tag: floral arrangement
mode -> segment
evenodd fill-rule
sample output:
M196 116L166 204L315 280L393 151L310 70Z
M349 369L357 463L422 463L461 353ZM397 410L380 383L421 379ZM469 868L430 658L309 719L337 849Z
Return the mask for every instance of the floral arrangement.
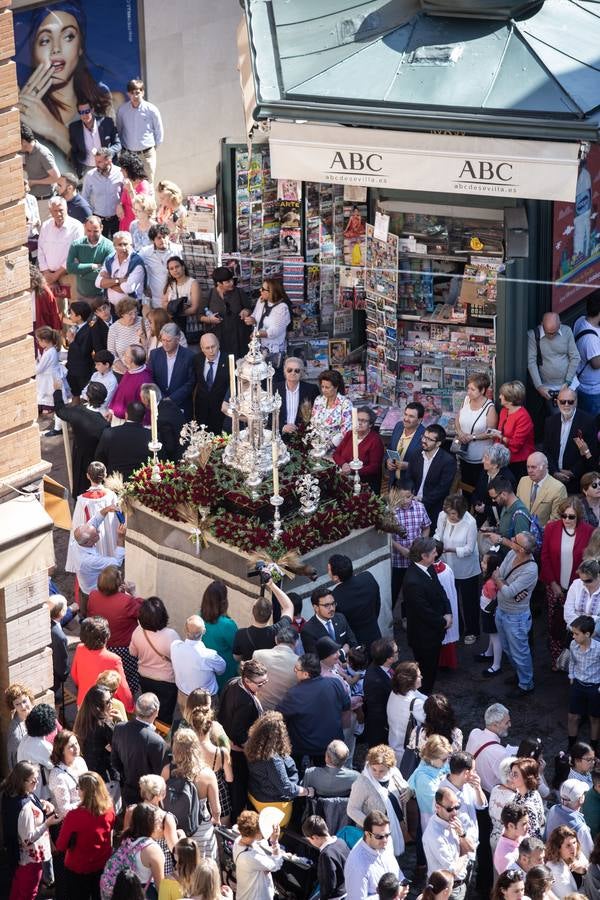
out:
M296 507L295 484L298 475L311 469L311 462L300 437L289 445L291 460L280 473L280 493L286 503L283 513L283 532L276 542L272 536L272 508L269 502L272 492L272 481L266 480L255 493L245 485L244 475L224 465L221 459L222 443L216 445L210 459L203 468L168 462L160 462L161 482L152 482L152 466L146 465L136 471L123 486L122 501L133 500L167 518L196 526L192 539L197 539L198 527L217 539L246 552L261 551L276 559L291 550L303 554L320 546L346 537L353 530L377 525L385 529L386 504L366 487L357 495L353 494L352 481L338 472L334 464L321 460L323 468L313 471L319 482L322 500L320 507L311 516L302 516L294 512L286 517L286 506ZM198 510L198 521L193 521L192 510Z

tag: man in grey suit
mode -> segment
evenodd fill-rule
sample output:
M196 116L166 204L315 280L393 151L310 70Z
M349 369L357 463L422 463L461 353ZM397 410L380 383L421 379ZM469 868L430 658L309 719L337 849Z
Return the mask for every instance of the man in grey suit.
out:
M317 797L345 797L349 796L352 786L358 776L359 772L345 766L349 756L349 749L342 740L332 740L327 747L325 755L325 766L311 767L306 769L303 780L303 787L313 787Z

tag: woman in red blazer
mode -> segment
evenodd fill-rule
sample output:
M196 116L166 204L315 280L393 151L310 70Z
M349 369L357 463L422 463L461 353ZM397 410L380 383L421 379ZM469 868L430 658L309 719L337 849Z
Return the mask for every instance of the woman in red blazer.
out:
M559 519L551 521L545 526L541 554L540 580L546 585L549 642L553 670L556 670L557 659L564 648L565 627L563 611L567 590L573 581L594 528L586 522L583 506L577 497L569 497L561 501L558 507Z
M112 851L112 831L115 819L115 813L112 801L101 775L91 771L79 776L78 787L81 802L80 806L68 812L62 824L56 843L57 849L65 855L65 868L64 877L66 896L83 900L89 900L100 896L99 891L100 878Z
M498 428L490 432L510 450L510 462L509 466L517 481L527 473L526 462L529 455L535 452L534 433L534 426L530 415L523 405L525 401L526 392L525 385L519 381L513 381L502 384L499 390L499 397L501 408L498 423Z
M372 430L376 418L375 414L368 406L359 406L357 410L358 457L364 463L359 473L362 481L367 483L375 493L379 494L381 489L382 466L385 449L379 433ZM341 442L332 454L332 458L344 474L353 475L353 470L348 466L353 457L352 431L350 430L344 436Z
M121 700L129 714L133 712L134 706L132 694L126 678L121 659L117 654L105 649L111 633L106 619L99 616L89 616L82 622L80 630L81 643L77 646L73 660L70 674L77 688L77 707L80 707L89 688L96 684L97 677L102 672L109 669L116 670L121 678L121 682L115 694L116 699Z

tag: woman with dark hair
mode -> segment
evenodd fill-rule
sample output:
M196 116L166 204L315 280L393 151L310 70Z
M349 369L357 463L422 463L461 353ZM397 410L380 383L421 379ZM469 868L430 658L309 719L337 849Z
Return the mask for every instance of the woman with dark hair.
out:
M256 326L261 345L266 354L266 358L276 370L276 378L280 377L283 358L287 347L287 329L291 322L291 314L288 297L280 280L272 278L263 278L259 299L251 315L246 320L246 324Z
M56 844L58 850L65 853L65 884L67 896L83 900L98 900L100 878L105 865L111 854L111 841L115 815L112 801L105 784L100 775L92 770L79 777L78 786L80 805L68 812L61 827Z
M474 373L468 376L466 396L462 406L455 419L456 438L462 448L459 455L459 459L462 482L471 489L475 487L483 470L482 460L484 454L494 443L487 430L496 428L498 417L493 401L489 399L487 393L490 387L490 379L486 373Z
M48 285L45 278L37 266L30 264L29 268L30 280L30 287L34 300L34 331L44 326L59 331L62 329L62 322L55 297Z
M460 600L464 633L464 643L468 645L475 643L480 632L479 581L481 571L477 538L478 534L476 521L467 508L467 503L462 493L450 494L444 501L443 508L438 517L434 539L443 543L443 554L442 559L453 571L457 593Z
M545 865L533 866L527 873L525 879L525 896L531 900L558 900L552 890L554 880L553 875L549 868ZM509 872L503 874L507 876Z
M124 179L121 189L120 202L117 206L116 213L119 218L119 231L129 230L132 223L136 217L133 204L137 196L147 194L152 194L152 187L147 180L144 165L138 156L128 151L122 151L114 163L120 167Z
M523 900L526 894L526 890L524 882L524 875L522 871L517 869L510 869L499 874L494 886L491 895L491 900Z
M225 357L232 353L237 358L244 355L247 351L250 334L250 328L245 321L251 314L252 302L245 292L236 286L234 272L225 266L219 266L214 270L212 275L214 286L210 291L206 300L205 313L200 318L207 332L215 333L219 341L221 353Z
M539 769L539 762L530 757L516 759L510 767L511 784L516 792L514 802L526 807L529 820L529 836L543 837L545 822L546 818L544 805L538 789L540 784Z
M453 873L448 870L438 870L430 873L427 879L427 882L421 894L419 895L418 900L448 900L452 891L454 878ZM498 898L498 900L504 900L504 898ZM514 900L519 900L519 898L514 898Z
M405 747L411 735L406 733L412 716L418 725L425 721L424 703L428 697L420 691L422 681L418 663L414 661L403 661L396 666L392 675L392 689L387 702L387 717L389 728L388 742L396 754L396 765L400 767Z
M546 843L545 863L550 870L554 878L553 887L553 893L561 900L568 894L578 891L588 867L588 862L581 849L577 834L574 829L564 824L555 828L549 836Z
M99 575L96 588L89 593L87 609L88 616L100 616L107 620L110 633L109 651L114 653L120 657L127 680L132 692L137 693L139 686L137 659L130 654L129 647L132 635L136 627L140 608L143 601L142 598L133 596L134 587L124 582L121 569L114 565L108 565Z
M201 292L199 284L189 273L187 266L180 256L171 256L166 262L167 278L162 299L162 304L172 319L184 333L189 346L198 345L202 331L199 316L201 301Z
M444 737L451 745L453 753L462 750L463 736L461 729L455 725L456 719L454 712L447 697L441 693L433 693L428 696L423 705L424 721L422 726L417 725L410 739L410 745L420 750L430 736L437 735Z
M39 778L39 766L23 761L17 763L0 787L2 794L2 826L4 843L7 853L11 888L9 900L32 900L36 897L42 874L43 864L52 860L49 830L60 821L51 804L38 798L34 791Z
M87 692L79 709L72 729L79 739L87 765L93 771L97 771L105 781L112 781L115 776L110 759L110 748L114 726L114 722L110 714L111 694L107 688L94 685Z
M557 791L566 779L573 779L584 782L591 790L593 783L591 774L594 768L597 756L590 744L582 741L576 741L569 749L567 754L561 751L555 763L555 778L553 786Z
M228 615L228 606L227 587L222 580L214 580L206 588L201 602L200 613L205 623L206 631L203 640L205 646L216 651L226 662L226 669L221 675L217 675L217 682L220 690L229 680L238 674L238 665L233 656L233 643L238 626Z
M331 369L319 374L318 379L321 394L314 400L311 418L311 426L323 430L330 450L337 448L341 443L344 435L352 430L352 401L345 396L345 387L342 375L336 370Z
M157 841L157 837L161 829L161 822L160 811L152 804L144 802L136 805L132 813L130 826L122 834L120 849L128 842L127 846L134 852L131 867L143 885L147 885L146 896L152 896L156 897L164 876L164 854ZM151 886L156 890L156 895L149 894L147 889Z
M541 554L540 581L545 584L548 622L548 636L552 669L556 672L558 658L566 645L566 628L564 618L564 606L568 590L577 576L577 571L582 561L584 551L594 530L585 520L583 505L577 497L569 497L560 501L557 508L559 518L548 522L544 530Z
M111 114L126 99L121 92L111 93L106 84L96 81L90 70L90 63L86 53L86 20L83 8L78 0L54 4L42 6L35 12L26 38L30 51L30 68L25 80L20 73L19 107L22 121L33 129L56 156L56 162L60 171L66 171L71 147L68 126L78 118L78 106L87 101L96 115L102 116ZM17 48L18 59L21 64L25 51L25 40Z
M113 372L118 375L124 375L129 369L125 360L125 355L131 346L144 346L146 339L143 319L138 313L138 301L133 297L122 295L122 299L116 303L114 309L117 319L110 325L107 338L107 349L114 355ZM149 371L147 380L151 380Z
M593 471L584 474L580 479L581 501L583 509L583 520L596 529L600 523L600 473Z
M314 789L301 787L296 766L291 756L291 746L287 729L282 714L275 711L267 711L253 723L248 732L248 740L244 746L249 770L248 795L252 805L259 813L265 806L274 806L284 811L284 817L280 823L280 827L286 827L291 817L293 799L300 796L314 796Z
M48 780L51 799L57 813L62 820L69 810L74 809L79 805L80 799L77 790L79 776L88 771L88 766L85 760L81 755L80 745L76 734L64 728L55 736L50 760L53 764Z
M67 381L72 393L74 402L78 404L81 393L88 383L94 370L92 331L87 323L93 313L88 302L78 300L70 303L69 308L69 319L71 323L66 332L66 341L68 346L66 363L67 373Z
M576 577L569 587L564 604L564 620L568 627L579 615L591 615L596 619L598 612L598 604L600 600L600 557L590 557L590 545L588 544L582 561L576 571ZM596 543L596 533L600 538L600 529L596 529L590 539L590 544Z
M159 697L160 707L158 717L161 722L171 725L177 699L177 688L175 684L175 678L170 656L170 649L173 642L181 639L174 629L168 627L169 617L165 606L160 598L153 596L142 601L138 616L138 625L132 635L129 647L130 654L138 659L138 669L140 688L143 693L154 693Z
M79 708L89 688L95 685L98 675L106 669L115 669L121 677L121 684L115 696L124 703L127 712L133 712L133 698L127 682L120 657L116 654L105 649L111 634L107 620L99 616L85 618L81 624L80 633L81 643L77 646L73 660L70 674L78 689L77 704Z
M382 466L385 450L382 440L378 432L373 430L376 419L374 411L369 406L358 406L357 411L357 430L358 458L362 461L363 465L359 472L361 480L370 486L374 493L379 494L381 490ZM353 458L353 434L351 429L345 433L340 444L336 448L332 455L332 460L339 466L342 473L353 478L353 471L349 464Z

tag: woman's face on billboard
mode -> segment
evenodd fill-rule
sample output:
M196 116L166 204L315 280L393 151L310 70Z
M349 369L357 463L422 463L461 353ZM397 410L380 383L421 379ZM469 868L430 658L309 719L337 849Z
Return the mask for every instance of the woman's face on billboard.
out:
M82 51L81 44L81 35L76 18L72 15L63 11L57 11L49 14L40 25L35 39L33 51L33 62L35 67L46 62L53 70L52 83L66 83L72 78Z

